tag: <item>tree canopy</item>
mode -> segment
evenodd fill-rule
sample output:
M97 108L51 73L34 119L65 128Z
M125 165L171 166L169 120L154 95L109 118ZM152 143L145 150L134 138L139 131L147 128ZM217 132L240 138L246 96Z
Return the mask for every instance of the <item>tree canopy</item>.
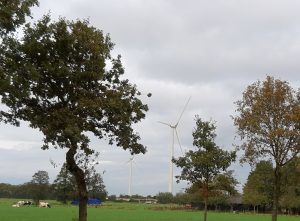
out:
M38 5L38 0L1 0L0 3L0 36L14 31L21 25L25 23L26 16L30 16L31 14L30 8L36 5Z
M145 117L145 113L148 109L136 96L138 92L135 86L130 84L128 80L121 80L120 77L124 72L121 62L120 57L112 58L110 52L114 47L108 35L104 36L102 31L90 26L88 21L69 21L62 19L57 22L50 22L50 17L46 16L33 26L27 25L22 41L11 40L4 43L6 60L4 64L5 70L5 80L7 80L7 87L1 87L2 103L9 107L9 111L1 111L1 118L6 122L11 122L18 124L19 120L29 121L31 127L40 129L45 136L43 149L47 149L51 145L62 148L71 146L71 142L80 144L81 149L89 153L88 138L83 132L90 131L99 138L107 137L110 143L114 142L125 149L130 149L132 153L146 152L144 146L138 143L139 137L130 126ZM105 67L109 61L112 66L110 70Z
M245 150L244 161L253 162L262 158L263 157L268 157L276 163L276 166L283 166L295 157L300 153L300 91L296 92L287 82L268 76L264 82L258 81L247 87L247 88L243 94L243 99L236 102L238 115L234 117L234 122L238 129L238 133L244 142L240 149Z
M33 197L38 206L39 201L46 198L49 188L49 176L47 171L42 171L38 170L32 177L32 179L29 184L31 193Z

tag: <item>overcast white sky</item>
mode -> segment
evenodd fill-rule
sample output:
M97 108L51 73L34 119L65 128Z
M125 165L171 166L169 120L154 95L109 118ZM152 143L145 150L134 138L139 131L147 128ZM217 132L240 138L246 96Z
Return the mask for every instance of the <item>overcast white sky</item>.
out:
M154 94L151 98L143 97L150 109L146 118L136 127L142 137L142 141L148 148L148 153L135 157L132 192L140 194L154 194L168 190L168 170L169 150L171 143L171 130L157 121L175 123L187 99L191 96L191 100L178 127L181 143L185 150L192 148L192 134L195 114L206 120L212 119L216 121L218 138L216 143L226 149L233 149L235 130L230 115L234 115L234 101L239 100L246 86L258 80L264 80L268 74L290 82L295 89L300 86L300 22L299 15L300 1L288 0L190 0L186 1L176 0L63 0L41 0L40 7L34 9L34 16L39 17L50 10L54 19L61 15L69 19L89 18L92 25L111 35L112 41L116 44L114 54L121 54L126 71L125 77L137 85L142 92ZM0 182L7 182L16 184L29 181L36 170L47 170L53 180L58 172L58 168L53 168L49 161L50 158L59 164L63 163L65 150L50 150L44 151L40 149L42 136L38 131L30 129L25 122L20 128L0 124ZM115 147L108 146L106 142L92 138L91 146L101 152L99 171L105 170L104 179L109 194L128 193L128 184L129 166L124 163L129 160L129 153ZM242 166L237 163L232 166L238 179L243 185L248 175L249 169L247 165ZM187 184L175 184L175 193L183 189ZM175 146L176 157L180 155L179 147ZM181 171L177 169L175 175Z

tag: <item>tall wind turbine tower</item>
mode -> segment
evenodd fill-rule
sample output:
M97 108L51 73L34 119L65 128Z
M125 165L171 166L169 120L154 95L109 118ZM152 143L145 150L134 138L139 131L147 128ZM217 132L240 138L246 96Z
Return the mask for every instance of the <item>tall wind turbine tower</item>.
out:
M132 192L132 169L133 159L135 158L131 157L129 161L125 162L128 163L129 163L129 174L128 189L128 194L131 198Z
M159 121L158 122L162 124L166 125L170 127L172 131L172 139L170 149L170 153L169 170L169 177L168 192L173 193L173 164L172 160L174 157L174 152L175 134L179 146L182 153L182 149L178 134L177 127L181 119L183 114L186 109L191 98L190 96L184 107L176 123L172 125L172 124Z

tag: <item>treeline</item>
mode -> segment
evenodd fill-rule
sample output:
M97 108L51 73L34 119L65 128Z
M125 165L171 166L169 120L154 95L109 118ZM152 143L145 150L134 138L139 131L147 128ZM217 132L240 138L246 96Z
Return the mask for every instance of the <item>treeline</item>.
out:
M238 206L239 202L236 202L236 198L241 198L241 196L238 192L236 188L238 182L235 178L232 170L216 175L209 184L209 190L208 199L207 203L208 209L219 210L234 210L236 206ZM156 198L159 203L165 204L170 203L174 203L183 205L185 204L189 204L194 207L201 208L201 210L204 206L205 197L203 193L205 190L201 183L196 183L188 187L184 193L177 193L175 196L168 192L162 192L157 194Z
M268 161L260 161L251 171L245 184L242 193L238 193L236 186L238 183L234 177L232 171L227 172L219 175L211 182L209 187L211 191L208 198L208 210L233 211L263 213L268 213L272 211L274 193L273 189L274 177L273 175L275 171L272 162ZM284 166L281 171L282 176L280 188L279 208L279 212L283 214L300 214L300 158L297 157ZM201 187L194 184L185 191L185 192L174 195L168 192L161 192L156 195L157 203L166 204L172 203L184 205L188 204L192 207L202 209L204 208L204 198L202 193L203 189Z
M64 163L59 173L53 183L49 183L49 176L47 171L38 171L33 175L31 180L22 184L18 185L9 184L5 183L0 183L0 198L33 199L36 203L40 200L49 199L57 200L66 203L71 200L78 198L78 193L74 178L72 174L68 171ZM86 178L89 197L94 198L98 198L102 200L106 200L107 193L101 174L96 172L96 170L92 167L85 171Z
M158 203L165 204L173 203L174 204L183 205L188 208L199 209L203 209L205 205L204 202L204 198L200 195L196 193L192 193L186 192L178 193L175 195L170 194L172 193L166 192L160 192L156 197ZM240 200L242 197L242 195L237 193L237 194L230 196L232 195L220 194L208 197L208 210L223 211L243 211L247 210L248 206L247 205L243 205Z

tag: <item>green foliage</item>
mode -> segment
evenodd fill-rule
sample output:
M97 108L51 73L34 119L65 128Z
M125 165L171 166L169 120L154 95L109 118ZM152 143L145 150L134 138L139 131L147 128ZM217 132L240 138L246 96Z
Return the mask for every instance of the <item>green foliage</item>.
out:
M141 93L126 79L121 79L124 72L120 56L113 58L110 53L114 46L108 35L104 35L102 31L90 26L89 21L69 21L63 18L56 22L52 22L49 16L45 16L34 24L27 24L24 29L24 36L20 39L10 36L6 37L0 47L1 54L0 85L0 98L6 109L0 111L0 121L18 126L21 121L26 121L30 123L30 127L39 129L44 135L44 140L43 150L51 147L68 149L66 156L67 168L74 176L77 184L80 201L79 211L80 221L86 221L87 188L83 170L77 165L75 157L79 150L83 150L87 157L95 151L89 147L89 138L86 132L90 132L99 139L106 138L109 144L115 144L132 153L130 154L146 153L146 147L139 143L140 137L133 129L133 125L143 119L148 108L138 97Z
M74 199L76 195L76 183L73 175L67 170L67 166L66 163L64 163L52 186L53 186L54 192L57 199L57 200L62 202L65 204L66 204L68 200Z
M274 175L273 177L274 171L273 166L271 162L269 161L260 161L256 166L254 170L250 172L246 183L243 189L243 203L252 205L256 206L257 205L270 205L272 201L273 197L273 191Z
M121 80L120 77L124 72L119 56L113 59L110 55L113 45L108 35L104 37L103 32L90 26L87 21L79 21L73 22L62 19L51 23L48 15L33 26L27 25L24 31L24 37L20 42L12 39L4 43L6 48L4 77L9 85L5 87L0 87L0 94L2 98L2 103L9 107L8 111L1 111L2 120L16 124L20 120L29 121L31 127L40 129L45 136L43 149L47 149L51 145L56 145L62 148L70 146L70 139L79 144L87 153L91 151L88 147L89 138L83 132L90 131L99 138L107 137L111 145L114 141L125 149L130 149L132 153L146 152L144 146L138 143L139 137L130 126L145 117L145 113L148 109L136 96L138 92L135 86L130 84L128 80ZM106 63L111 63L111 69L107 69Z
M231 202L232 197L237 195L238 193L236 189L236 185L238 184L237 180L235 179L233 175L233 171L229 170L224 173L216 175L209 184L208 187L209 191L208 200L208 204L211 205L217 206L218 205L227 205L231 204L230 200ZM203 193L204 189L203 188L203 184L199 183L194 183L194 184L190 186L187 190L187 194L189 195L189 202L198 203L203 202L203 196L204 198Z
M219 174L216 176L214 178L212 184L213 182L213 189L218 190L216 191L221 191L227 195L230 196L237 194L238 192L236 189L236 185L239 183L235 178L232 170L228 170L230 171L226 171L225 173Z
M99 198L104 201L106 199L107 193L101 174L96 172L95 168L93 166L92 168L86 171L87 188L89 197L95 198Z
M219 174L214 177L212 182L210 185L211 192L209 198L209 204L212 205L218 205L223 204L223 205L227 204L227 205L231 203L230 201L232 197L238 194L238 191L236 190L236 186L239 182L234 178L232 169L229 171L224 172L226 173Z
M78 198L78 196L76 184L74 176L67 170L67 166L65 162L55 180L53 184L54 194L58 201L60 201L64 203L65 204L70 200L77 198ZM101 174L96 172L95 168L93 167L89 167L91 168L85 168L85 178L87 186L87 189L89 197L95 198L99 198L104 201L106 199L107 193Z
M202 184L198 183L195 183L193 184L186 189L186 193L190 195L190 199L192 203L196 203L199 204L204 202L204 199L203 188Z
M211 122L205 122L201 120L197 115L196 118L196 127L194 130L193 135L194 139L193 143L196 148L196 151L191 150L186 153L185 156L172 160L177 166L182 168L181 175L176 177L180 180L186 180L192 183L196 183L207 184L211 183L215 177L223 171L225 171L235 159L236 155L234 151L232 152L223 150L216 145L214 141L216 136L215 132L216 126Z
M158 199L158 203L165 204L173 203L173 198L174 198L172 193L168 192L159 192L156 196L157 201Z
M193 198L192 194L186 193L177 193L174 197L173 202L177 204L191 204L189 203L194 202L193 199Z
M13 185L6 183L0 183L0 198L8 198L12 197L14 190L15 189Z
M247 204L256 205L272 205L273 196L274 170L272 163L269 161L260 161L256 166L254 170L250 172L246 183L243 189L243 203ZM300 166L299 156L291 161L282 168L281 174L282 174L280 186L280 196L279 200L281 208L290 209L295 209L300 208Z
M47 171L37 171L32 177L31 183L33 184L42 185L49 185L49 176Z
M290 209L294 208L300 208L300 157L297 157L292 161L287 164L283 169L283 177L282 186L281 191L282 189L282 195L280 199L280 204L282 207Z
M202 121L197 115L196 118L196 126L193 132L193 144L197 150L191 150L186 152L184 156L177 159L173 159L173 161L177 167L181 167L182 169L181 175L177 176L178 180L186 180L191 183L194 187L198 187L203 196L205 208L204 209L204 221L208 220L207 219L207 210L208 200L211 190L213 180L222 172L225 172L230 165L235 159L236 155L235 151L226 151L217 146L215 142L215 136L216 138L215 130L216 128L214 124L215 123Z
M0 198L9 198L26 199L33 199L34 189L33 185L29 182L26 183L17 185L2 183L0 183ZM50 193L49 195L51 195ZM48 197L48 194L47 195Z
M31 15L30 8L36 5L38 5L38 0L1 0L0 3L0 36L9 32L13 32L14 31L21 25L25 23L26 16L30 16Z
M38 204L39 200L46 199L49 193L49 187L50 189L49 182L49 177L48 172L44 171L38 171L32 176L32 180L28 183L30 191L35 202Z

